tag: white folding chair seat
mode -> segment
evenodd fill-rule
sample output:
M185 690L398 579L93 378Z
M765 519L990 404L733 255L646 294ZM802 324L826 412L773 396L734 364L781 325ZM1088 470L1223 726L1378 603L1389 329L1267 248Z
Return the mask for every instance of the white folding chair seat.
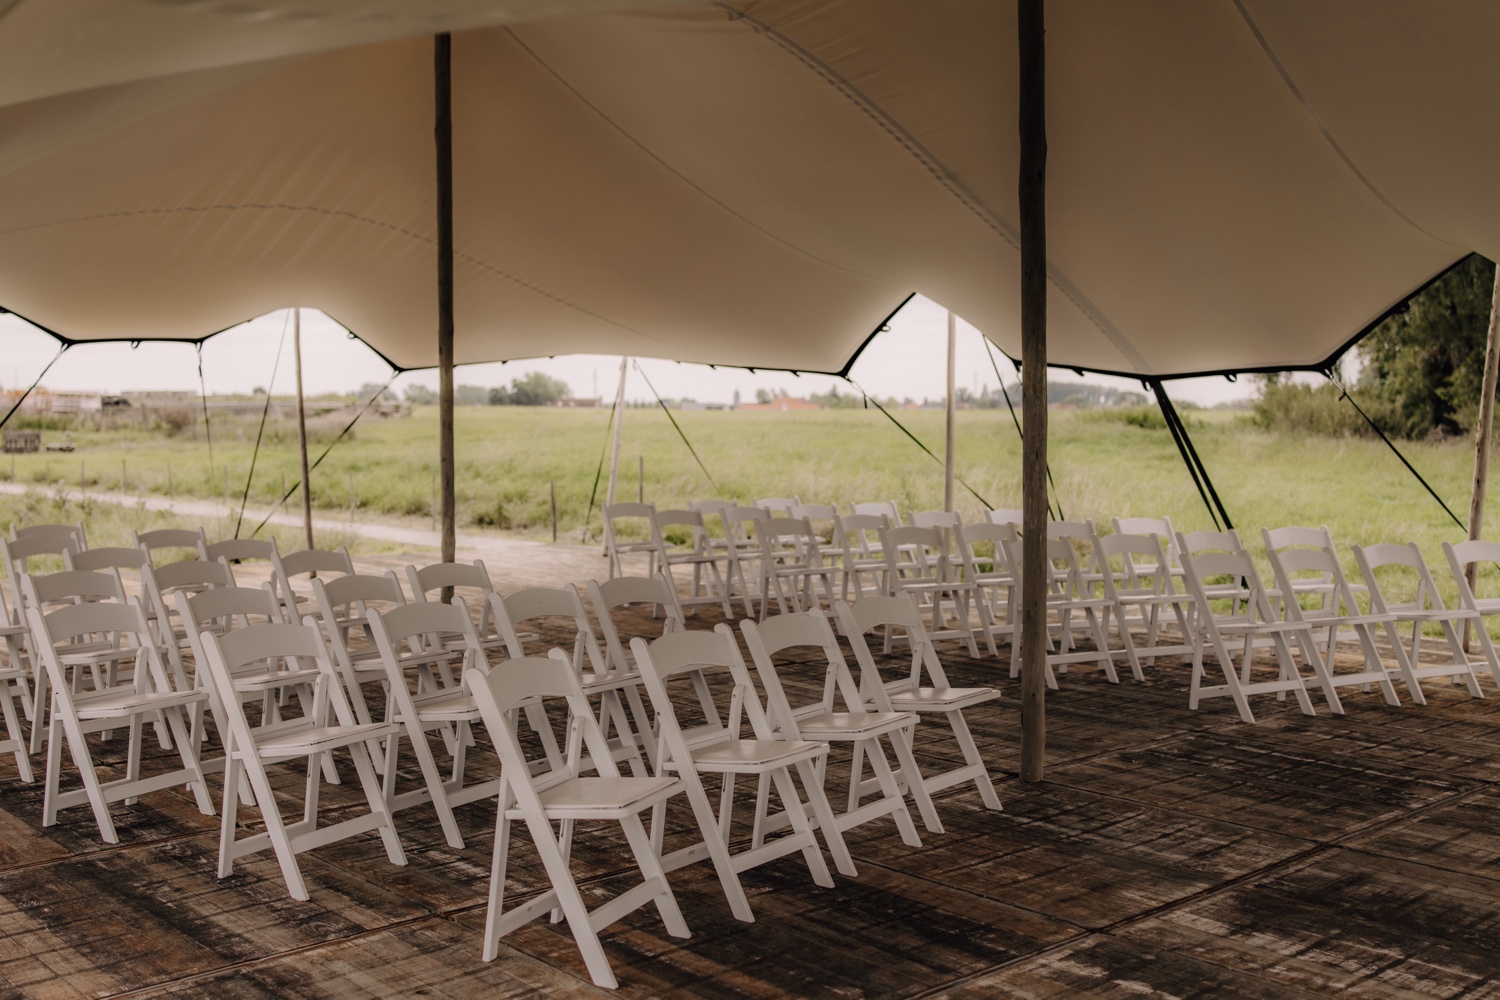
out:
M703 515L697 511L682 509L654 510L651 516L652 537L657 546L657 564L675 584L675 567L688 567L691 571L691 589L688 596L679 598L684 607L708 603L720 604L727 618L733 615L724 575L719 564L726 558L713 551Z
M828 743L774 738L730 627L720 623L713 632L687 631L673 632L649 643L639 637L630 643L655 710L659 733L658 774L674 771L680 776L703 841L663 856L663 869L670 871L711 858L734 917L752 922L753 915L737 874L800 851L816 885L834 886L806 809L809 804L840 872L853 877L856 872L818 778L817 762L827 757ZM737 777L764 775L774 784L793 832L730 854L730 828ZM668 686L674 677L691 675L695 686L708 675L727 672L732 683L727 712L722 713L713 701L704 707L709 722L691 743L680 726ZM721 774L720 812L714 813L701 780L701 772ZM660 850L665 822L663 805L653 809L652 843ZM807 798L806 806L791 775L796 770ZM741 739L743 723L748 718L754 739ZM760 827L764 820L758 807L754 825Z
M179 785L189 786L203 815L214 813L184 713L207 698L204 692L176 687L167 673L139 604L132 599L128 604L96 602L63 607L46 613L36 605L27 609L37 653L50 677L43 827L55 825L59 810L89 804L103 840L111 845L120 842L108 805ZM101 633L115 635L135 661L129 683L76 694L60 654L75 639L86 640ZM170 730L182 767L145 778L140 774L144 722L159 715ZM125 775L114 780L102 781L88 746L87 735L124 728L129 732ZM60 789L62 752L65 741L84 788L65 792Z
M598 936L600 931L647 903L654 903L669 934L684 939L690 934L669 886L659 857L639 817L644 810L660 808L667 800L685 790L681 777L620 777L573 671L558 650L553 659L526 657L508 661L497 669L470 668L464 674L502 763L483 950L485 962L497 958L500 938L546 913L559 911L566 920L594 984L611 989L618 985ZM590 913L569 867L572 824L578 820L619 821L641 876L641 882ZM517 708L549 698L567 700L571 717L581 724L579 744L566 762L535 777L516 731ZM549 878L552 889L504 912L504 894L511 839L511 824L517 820L524 822ZM580 776L579 755L585 747L600 773L597 777ZM552 824L561 822L561 837Z
M860 669L860 696L864 704L880 711L914 712L919 715L941 713L946 719L965 763L955 768L925 776L915 771L897 773L898 781L904 789L920 781L928 795L972 781L987 809L1002 809L988 770L979 753L963 711L1000 698L1000 692L990 687L964 688L950 685L917 606L907 597L869 596L852 605L841 602L834 609ZM903 631L912 658L908 672L890 681L884 681L868 643L867 634L876 629ZM857 766L850 779L864 791L861 772Z
M830 609L835 599L831 580L836 569L823 556L819 540L808 519L773 517L755 523L754 530L759 544L767 582L775 593L780 611L784 614L794 611L799 612L818 607L818 598L814 590L814 581L820 581ZM768 600L762 602L761 617L765 617L769 604Z
M356 571L346 547L335 550L309 549L283 555L275 552L272 557L272 578L289 619L297 619L299 605L310 604L314 601L313 595L300 593L293 589L292 580L306 576L310 579L320 574L330 574L336 576L354 575Z
M1195 603L1193 626L1195 649L1188 708L1196 710L1204 698L1231 697L1243 722L1256 722L1248 700L1250 695L1292 693L1304 715L1315 714L1305 681L1292 650L1291 642L1312 653L1310 664L1334 714L1342 714L1342 706L1321 658L1317 656L1310 627L1306 622L1277 620L1254 563L1233 532L1215 533L1199 532L1193 542L1179 532L1179 550L1184 579ZM1273 680L1252 680L1256 639L1272 651L1277 674ZM1225 683L1204 685L1204 652L1214 655ZM1230 651L1233 641L1243 645L1238 666ZM1228 602L1229 608L1221 613L1213 605ZM1212 581L1218 577L1228 582L1216 585Z
M857 760L868 757L874 770L877 799L861 804L869 792L852 779L849 783L847 808L834 816L840 832L890 815L906 845L922 847L899 784L885 756L882 739L890 744L905 775L921 775L912 753L913 733L919 715L866 705L850 672L825 613L813 612L774 616L759 624L745 620L740 627L767 698L767 716L773 732L784 739L849 743ZM778 667L777 655L796 648L815 648L824 655L819 699L793 706L779 675L807 666L817 669L816 660L804 662L795 657ZM928 831L942 832L942 826L923 783L917 780L908 783ZM761 778L757 815L764 815L768 783ZM868 685L879 704L884 695L884 684ZM762 828L768 831L785 824L767 819ZM826 763L819 767L819 781L826 781ZM843 710L836 709L837 699L842 699Z
M654 504L624 502L605 505L602 510L605 546L609 562L609 574L611 578L624 575L624 557L631 555L645 555L648 561L647 575L654 575L658 569L657 562L658 549L652 527L652 520L655 510ZM642 540L626 541L619 521L626 521L625 528L634 527L630 522L638 521Z
M461 680L452 687L412 692L402 665L401 647L430 648L429 636L456 634L465 637L464 667L484 665L484 653L464 598L456 596L451 604L416 602L369 613L370 629L387 676L387 721L401 725L423 775L423 787L398 795L394 787L401 737L393 735L384 754L383 790L388 811L394 813L429 801L433 806L449 846L459 850L465 846L453 811L454 807L494 796L499 792L498 779L465 785L466 748L473 743L471 726L481 718L476 702ZM441 774L425 733L440 728L446 738L450 727L457 727L454 737L445 741L452 755L448 779Z
M1472 565L1478 570L1479 564L1500 562L1500 543L1483 540L1471 540L1455 544L1444 542L1443 548L1458 594L1458 607L1477 613L1480 617L1471 630L1477 639L1489 665L1494 680L1500 685L1500 659L1483 621L1486 617L1500 615L1500 597L1479 597L1469 582L1465 571Z
M965 643L972 657L979 657L970 609L977 612L979 630L984 637L990 656L997 655L988 603L979 598L977 582L965 579L951 561L943 531L939 528L907 527L886 528L880 534L886 565L887 593L892 596L905 594L926 605L933 622L926 635L935 641L958 639ZM910 559L902 559L903 549L911 555Z
M587 699L599 698L598 727L608 741L613 730L618 740L609 742L614 761L629 760L633 775L648 773L640 752L643 747L648 756L654 755L653 730L639 692L640 673L632 668L616 668L600 649L576 586L568 584L563 588L529 588L504 597L492 595L492 616L505 642L506 655L515 660L527 657L526 642L539 637L522 633L521 627L548 620L571 625L574 634L570 662ZM628 586L609 586L610 591L629 590ZM544 740L550 737L550 730L537 730ZM627 702L634 717L634 727L625 709ZM609 584L632 579L621 576ZM537 721L529 719L536 730Z
M1419 682L1424 677L1450 677L1455 682L1463 681L1472 697L1484 698L1475 671L1476 664L1463 647L1459 622L1473 623L1482 637L1481 646L1487 638L1478 610L1471 608L1446 608L1417 544L1380 543L1368 546L1353 545L1353 552L1369 594L1371 612L1387 618L1384 628L1413 701L1419 705L1426 705L1426 699ZM1447 643L1450 657L1448 663L1424 664L1421 657L1422 632L1429 625L1439 626ZM1390 589L1397 581L1393 577L1408 573L1414 578L1410 588L1411 600L1397 600ZM1410 649L1401 639L1399 627L1406 624L1411 626Z
M357 724L319 629L311 616L301 624L254 624L220 635L201 633L209 681L217 686L227 725L223 726L227 759L222 807L218 878L229 877L238 858L273 849L290 896L305 901L310 897L295 855L370 831L377 831L393 866L407 863L366 745L400 732L397 723ZM310 717L304 724L251 729L235 686L235 676L245 674L255 665L273 659L293 661L284 673L290 683L302 683L311 664L318 674ZM348 749L369 811L326 826L319 826L319 759L339 749ZM302 819L289 823L284 820L266 767L299 758L308 761ZM241 838L237 818L242 780L247 782L266 829Z

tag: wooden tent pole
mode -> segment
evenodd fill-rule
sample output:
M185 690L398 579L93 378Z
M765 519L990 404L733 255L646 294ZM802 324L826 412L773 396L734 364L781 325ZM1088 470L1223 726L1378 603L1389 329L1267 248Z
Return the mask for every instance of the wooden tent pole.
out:
M609 477L607 489L606 506L613 505L616 501L622 443L622 431L626 383L629 357L622 357L615 407L615 416Z
M947 380L944 479L944 510L951 512L954 508L955 446L955 388L956 366L956 331L954 314L950 309L947 314Z
M442 33L435 36L434 56L437 234L439 409L441 516L441 560L452 563L456 556L455 458L454 449L454 284L451 65L451 35Z
M315 547L314 542L310 485L310 476L304 396L303 369L300 336L300 306L293 309L293 332L296 378L297 413L303 517L306 547L311 550Z
M1023 417L1026 429L1022 466L1023 522L1021 748L1021 777L1030 783L1043 780L1045 753L1045 701L1047 526L1047 375L1045 170L1046 162L1044 40L1044 0L1018 0L1020 173L1019 178L1019 210L1021 245L1021 308Z
M1482 537L1488 470L1497 386L1500 381L1500 266L1497 266L1492 295L1492 308L1488 331L1488 339L1477 429L1473 480L1468 525L1468 536L1470 540ZM1477 564L1471 563L1465 570L1471 591L1475 584ZM1468 650L1470 637L1470 622L1465 621L1463 647Z

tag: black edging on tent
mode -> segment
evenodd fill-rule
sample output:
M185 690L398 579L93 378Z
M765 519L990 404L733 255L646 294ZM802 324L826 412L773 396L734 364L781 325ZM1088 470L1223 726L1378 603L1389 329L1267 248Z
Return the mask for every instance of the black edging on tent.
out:
M1229 530L1233 528L1233 524L1189 435L1186 427L1167 393L1160 379L1151 379L1150 383L1164 418L1185 463L1218 530Z

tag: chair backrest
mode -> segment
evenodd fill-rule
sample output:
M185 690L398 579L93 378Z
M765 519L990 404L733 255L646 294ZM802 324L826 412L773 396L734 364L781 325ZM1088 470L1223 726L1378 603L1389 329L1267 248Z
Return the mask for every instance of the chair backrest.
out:
M195 594L179 590L173 597L196 663L205 664L207 654L200 635L205 631L222 634L254 624L278 624L283 622L280 606L269 581L257 588L237 587L220 587Z
M229 562L238 562L264 560L270 561L277 552L275 539L234 538L212 543L200 542L200 553L203 560L214 561L223 559Z
M620 774L578 680L560 650L552 650L547 657L525 657L509 661L493 671L473 666L463 674L466 689L472 694L501 762L501 803L513 795L518 808L537 817L543 816L539 793L547 788L577 776L582 752L585 747L600 777L618 778ZM527 702L541 701L544 706L547 699L566 699L569 719L581 727L582 743L569 743L568 760L549 759L557 739L539 741L549 755L547 770L535 775L534 761L528 758L517 730L520 714L516 710Z
M610 670L628 670L632 666L612 611L617 609L640 604L656 605L663 615L662 635L683 629L684 618L674 587L659 573L653 577L619 577L603 582L591 581L587 584L590 600L604 640Z
M964 525L961 514L956 511L930 510L929 511L911 512L909 516L909 523L914 526L952 530Z
M1113 530L1115 534L1135 535L1150 535L1162 539L1163 549L1174 568L1177 564L1177 549L1176 532L1169 517L1133 517L1119 518L1112 518Z
M93 571L112 569L133 569L137 570L150 563L145 551L138 548L122 547L104 547L64 553L65 564L70 570Z
M518 659L528 656L521 633L521 625L543 619L564 620L572 623L574 629L572 659L573 668L581 670L586 657L589 669L600 675L609 668L596 640L580 595L575 585L570 583L561 588L529 588L504 596L492 592L488 599L498 633L504 640L508 657ZM612 583L635 578L617 577Z
M851 503L851 513L857 515L883 515L888 518L892 526L898 526L903 523L899 513L899 509L894 501L875 501L875 502Z
M1307 547L1301 544L1292 544L1282 547L1275 546L1268 529L1262 529L1268 560L1282 597L1281 603L1288 620L1306 620L1305 609L1294 587L1295 583L1311 579L1328 588L1327 592L1319 597L1320 610L1351 615L1359 612L1329 538L1327 544L1323 544L1325 537L1317 528L1311 536L1319 540L1318 547Z
M335 550L308 549L286 554L276 554L271 558L276 568L276 575L284 579L317 573L335 573L343 575L352 575L356 572L346 546Z
M339 610L359 606L350 611L355 618L363 616L363 605L369 602L382 602L398 605L406 604L404 593L394 572L388 571L383 575L353 574L328 580L314 578L313 587L320 612L329 626L340 617Z
M1200 612L1198 618L1209 627L1215 628L1214 619L1226 616L1214 612L1212 600L1232 600L1228 614L1235 614L1242 602L1252 620L1271 621L1274 617L1257 569L1247 551L1239 545L1237 533L1232 532L1195 532L1196 538L1179 533L1178 542L1184 581ZM1210 597L1207 590L1207 582L1222 576L1244 590L1231 597Z
M254 741L236 688L234 675L255 664L283 662L289 671L316 670L319 675L309 715L325 728L335 722L340 727L354 726L355 719L321 631L310 617L301 624L275 623L252 624L220 636L206 631L199 635L204 654L206 672L220 694L214 709L223 709L229 716L233 742ZM334 713L333 721L326 718L330 707Z
M433 564L420 568L410 565L404 568L413 601L426 601L428 593L445 588L470 588L481 592L481 598L494 590L487 568L481 559L471 563L446 562Z
M53 605L99 602L125 603L127 598L117 572L75 570L43 575L23 574L22 582L23 607L46 608Z
M736 506L735 502L718 499L689 501L688 508L703 515L706 525L712 534L713 528L713 522L716 518L720 531L726 530L726 524L723 515L726 510Z
M986 520L992 524L1005 524L1014 525L1018 531L1024 520L1024 512L1019 509L993 509L986 512Z
M401 646L406 645L415 650L432 648L434 636L459 635L464 637L464 667L484 665L483 653L467 604L462 597L454 597L451 604L435 602L416 602L392 607L382 611L372 610L369 614L370 629L373 641L387 664L391 685L401 681Z
M947 579L951 569L945 535L943 529L912 526L886 528L880 531L881 544L892 584L899 579L926 578ZM901 558L903 550L911 555L910 559Z
M691 750L742 739L743 722L749 720L755 739L772 739L771 731L733 632L727 624L721 623L712 631L677 631L649 641L637 637L631 641L631 649L652 702L660 732L658 761L672 761L685 775L691 768ZM678 717L668 685L677 677L691 678L705 722L693 728L691 749ZM711 678L727 672L731 680L727 710L722 710L711 694Z
M164 594L181 589L200 589L236 585L232 571L225 561L186 560L153 568L149 564L142 567L143 579L149 576L158 590Z
M994 523L986 521L973 524L964 524L955 529L959 557L972 580L985 572L984 566L988 565L990 573L1009 573L1009 554L1006 547L1017 540L1018 536L1014 525L1007 523Z
M835 694L841 698L847 711L864 711L863 701L826 615L817 609L808 612L774 615L759 623L749 620L741 621L740 629L767 697L767 713L772 726L786 738L799 739L798 719L814 712L832 712L835 708ZM781 674L804 673L820 669L820 697L795 705L781 682ZM776 657L788 649L819 649L823 655L823 665L805 656L786 657L780 666Z
M795 519L787 517L772 517L755 523L753 527L763 555L766 559L784 560L790 558L809 561L811 565L821 565L819 540L808 519Z
M1378 615L1400 610L1446 609L1428 567L1417 544L1378 543L1368 546L1353 545L1353 553L1370 597L1370 609ZM1394 598L1389 590L1397 574L1378 572L1391 566L1411 571L1415 580L1410 599Z
M67 553L80 551L82 547L73 536L44 534L11 540L0 539L0 554L13 581L22 573L29 572L29 560L36 557L49 556L66 557Z
M1287 526L1275 529L1262 528L1263 539L1268 549L1281 550L1294 547L1320 548L1324 547L1333 548L1332 534L1326 526L1316 527Z
M1150 533L1123 533L1118 531L1111 535L1097 536L1096 549L1102 570L1107 565L1111 584L1115 578L1114 559L1120 559L1120 570L1126 587L1133 590L1148 589L1157 594L1170 594L1176 592L1171 573L1164 570L1167 565L1167 554L1158 535ZM1154 570L1148 574L1139 571L1146 566ZM1149 587L1143 584L1144 578L1151 581Z
M68 605L50 612L33 605L26 612L34 642L32 649L41 656L52 682L54 697L65 710L71 710L72 700L70 679L59 658L59 648L80 640L89 640L100 635L110 635L123 656L135 656L136 666L130 682L147 691L169 692L174 687L164 666L139 603L132 598L122 603L96 602Z
M771 513L762 508L750 506L731 506L723 509L721 513L729 539L742 544L750 537L752 524L770 519Z
M160 529L144 532L131 531L132 544L143 549L155 564L155 551L167 549L188 549L201 556L201 549L207 542L205 533L201 527L196 529Z
M48 536L61 536L74 538L80 550L87 547L86 533L82 522L68 524L41 524L18 527L12 523L10 538L16 540Z
M707 554L709 545L708 534L703 513L688 509L666 509L653 511L651 518L652 537L662 553L684 553Z
M1467 578L1466 572L1471 565L1487 562L1500 562L1500 542L1478 539L1465 541L1455 544L1444 541L1443 549L1458 591L1460 608L1477 609L1477 596Z
M880 532L892 526L889 517L883 514L849 514L838 517L835 521L835 544L852 558L874 559L880 548Z
M836 602L834 611L840 622L840 627L861 669L861 695L874 703L879 710L887 711L891 708L884 692L908 690L922 686L924 672L932 687L943 688L948 686L945 672L923 622L921 613L910 597L905 595L891 596L865 596L853 604ZM882 684L879 666L866 639L867 634L877 628L900 629L910 649L912 658L907 676Z
M801 505L800 497L793 496L791 497L777 497L761 498L753 500L753 506L765 510L774 516L778 515L789 516L792 508Z
M1213 551L1230 552L1244 552L1244 547L1235 528L1228 531L1205 530L1186 533L1178 532L1175 538L1179 554L1185 552L1197 555Z
M839 515L836 507L832 505L803 503L795 505L789 510L788 515L793 518L832 522L836 520Z
M602 509L606 540L614 538L619 530L618 521L634 519L640 519L644 522L645 534L647 541L651 537L650 532L651 521L655 511L655 503L622 502L605 505Z

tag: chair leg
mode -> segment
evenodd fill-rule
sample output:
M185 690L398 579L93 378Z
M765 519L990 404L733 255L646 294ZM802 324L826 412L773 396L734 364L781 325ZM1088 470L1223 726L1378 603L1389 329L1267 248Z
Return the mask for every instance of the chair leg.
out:
M815 883L821 887L832 888L834 884L806 813L800 796L791 777L789 767L778 767L771 772L772 778L796 834L806 834L809 842L802 849L803 856Z
M685 790L727 900L735 918L745 922L754 922L754 916L734 868L725 841L718 835L718 825L705 791L699 781L690 779L684 782ZM662 821L653 821L657 838L661 836Z
M487 963L497 958L500 933L499 923L502 913L511 824L506 814L512 799L509 788L503 781L498 799L496 829L492 854L492 859L486 918L483 936L482 958Z
M594 983L604 988L615 989L618 985L597 935L592 926L586 906L564 858L561 853L549 823L543 818L527 819L527 825L552 885L559 906L562 910Z
M878 738L870 740L869 753L871 764L886 800L892 803L891 814L903 842L909 847L920 848L922 844L899 786L896 781ZM925 787L921 791L925 796Z
M945 832L914 755L914 724L890 734L890 741L905 781L905 785L916 803L926 829L931 833L940 834ZM897 783L898 791L901 783Z
M823 839L835 861L835 865L840 873L852 878L858 875L851 855L844 840L813 763L809 761L799 761L797 765L798 773L807 792L808 801L823 833ZM909 816L907 822L910 827Z
M669 936L688 939L691 935L662 869L659 856L652 850L650 842L638 815L622 818L621 824L634 856L646 882L659 881L662 891L652 898Z
M978 772L974 780L986 808L999 811L1002 807L987 769L980 754L961 710L955 709L945 713L967 763L977 768Z
M246 776L253 790L256 803L265 824L267 836L271 843L290 895L299 901L308 901L310 897L296 860L295 851L288 834L262 761L251 754L245 761Z

